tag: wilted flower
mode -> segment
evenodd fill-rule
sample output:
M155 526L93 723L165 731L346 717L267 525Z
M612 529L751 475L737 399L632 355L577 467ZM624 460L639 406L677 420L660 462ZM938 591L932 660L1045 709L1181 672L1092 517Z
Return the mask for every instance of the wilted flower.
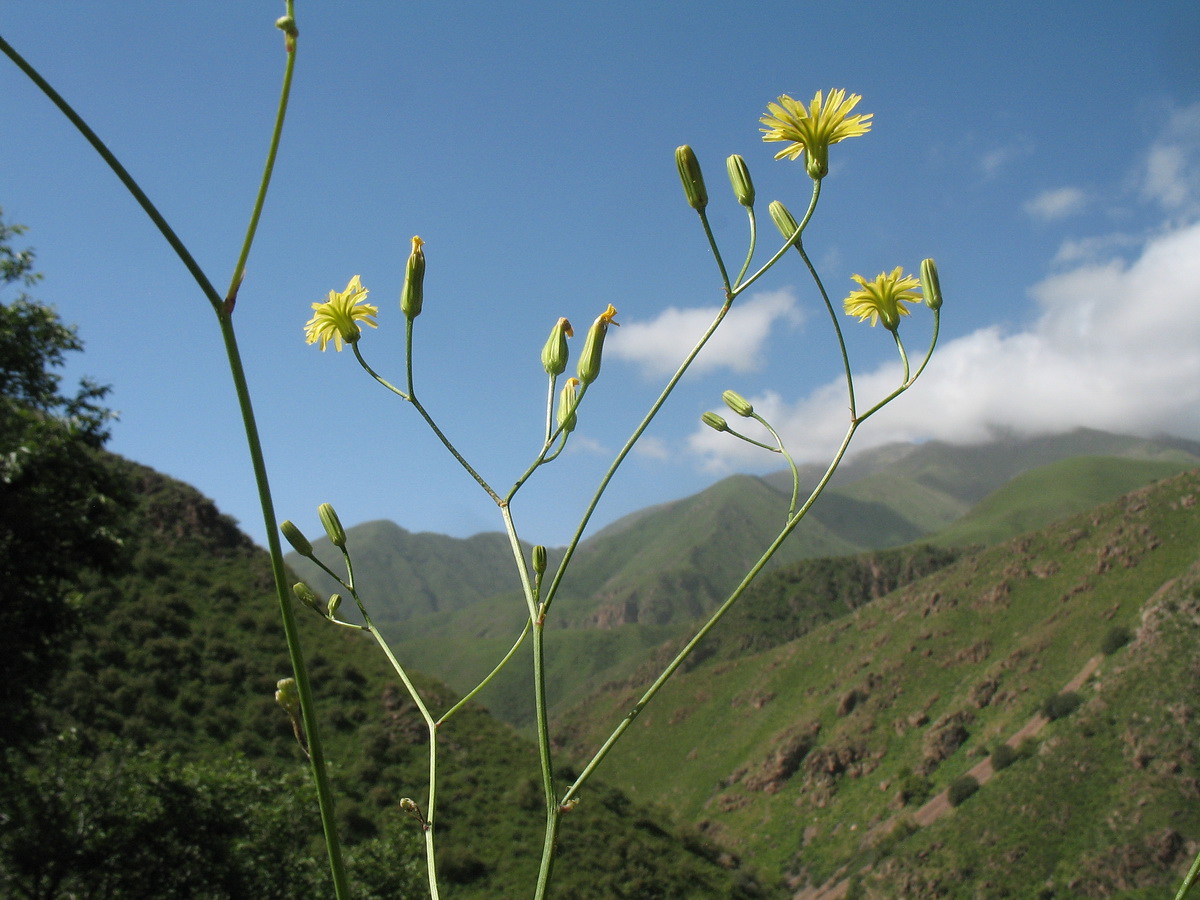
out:
M354 275L343 292L330 291L328 299L324 302L312 303L314 314L305 327L307 344L317 343L323 352L331 339L334 343L336 352L341 350L343 342L355 343L361 334L359 322L374 328L378 326L373 317L379 313L377 307L364 302L369 291L360 284L360 276Z
M763 125L764 141L790 141L789 145L776 154L776 159L786 158L797 159L807 151L806 167L810 176L815 179L823 178L828 172L828 146L847 138L862 135L870 130L872 114L848 115L861 99L861 95L853 94L847 98L845 89L830 90L827 101L823 99L822 91L817 91L809 107L787 95L780 96L777 103L768 103L769 115L760 119Z
M605 312L598 316L588 331L578 364L577 374L580 382L584 385L589 385L596 380L600 371L602 351L606 334L609 326L621 324L614 321L617 310L610 302Z
M870 283L857 274L850 276L861 286L862 290L852 291L844 301L845 312L863 321L869 318L873 327L879 321L892 332L899 326L900 317L909 315L909 310L903 305L921 300L916 288L920 285L916 277L903 274L902 267L897 266L891 273L881 273Z

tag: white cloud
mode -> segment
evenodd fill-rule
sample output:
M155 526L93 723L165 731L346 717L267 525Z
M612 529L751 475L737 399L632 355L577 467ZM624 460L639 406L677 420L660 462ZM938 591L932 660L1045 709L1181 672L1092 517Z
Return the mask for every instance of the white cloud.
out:
M1143 173L1140 178L1142 198L1156 203L1169 213L1193 213L1200 204L1200 103L1172 112L1163 133L1146 154Z
M661 438L643 435L635 446L633 452L637 455L647 459L662 461L670 459L670 453L667 445Z
M747 300L737 300L721 326L692 366L692 372L702 372L725 368L738 372L754 371L762 366L766 339L782 325L796 327L803 321L794 292L788 289L751 295ZM618 334L610 332L605 345L605 354L637 364L646 376L659 376L672 373L708 327L718 312L719 307L680 309L671 306L650 322L626 321Z
M864 425L855 440L859 449L889 442L935 439L961 443L984 440L999 431L1038 434L1084 426L1124 433L1200 435L1200 222L1149 239L1132 263L1112 260L1085 264L1043 280L1030 290L1040 314L1028 330L1006 333L994 325L942 344L922 379L909 392ZM783 434L795 456L807 460L826 458L848 427L845 385L835 381L792 403L771 394L749 399ZM722 470L736 463L762 464L762 454L746 454L744 444L704 428L690 436L690 445L709 469ZM890 366L866 373L855 381L860 410L895 388L899 368ZM956 298L950 293L945 302L950 315Z
M1082 190L1074 187L1065 187L1042 192L1025 203L1023 207L1026 213L1036 219L1048 221L1064 218L1079 212L1086 204L1086 196Z
M1030 155L1033 149L1029 141L1023 138L1019 138L1008 144L995 148L982 154L979 161L980 167L986 177L990 178L995 176L1003 169L1009 165Z

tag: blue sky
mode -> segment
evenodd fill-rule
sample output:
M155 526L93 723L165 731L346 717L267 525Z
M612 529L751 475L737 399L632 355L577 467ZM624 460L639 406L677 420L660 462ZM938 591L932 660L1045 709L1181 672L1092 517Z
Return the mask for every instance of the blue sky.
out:
M675 175L674 147L691 143L708 175L711 220L729 259L745 251L745 216L727 191L724 157L743 153L758 186L762 254L774 237L765 206L774 198L802 211L810 189L801 163L777 162L757 130L768 101L840 87L864 96L857 111L874 114L871 134L834 146L820 206L805 241L836 301L855 286L849 279L937 258L945 294L941 348L922 383L859 433L859 448L900 440L981 441L1000 429L1032 434L1080 426L1200 438L1200 14L1194 2L928 3L315 3L300 0L296 82L275 179L236 315L280 514L317 533L315 506L332 501L347 523L387 517L410 529L464 535L501 527L494 506L443 452L412 410L369 381L348 353L319 352L302 340L310 305L358 274L380 308L380 328L363 337L364 354L381 373L402 379L403 320L396 305L412 234L427 241L426 309L417 323L417 393L462 451L503 493L537 452L546 390L538 352L559 315L577 326L576 354L585 328L611 301L620 311L570 448L513 502L523 539L562 544L600 476L663 383L662 359L696 335L721 298L716 268ZM88 349L69 369L113 385L114 450L196 485L261 541L263 532L213 315L165 244L82 140L6 59L0 62L0 196L7 221L25 223L46 279L34 292L78 326ZM278 2L88 4L0 0L0 32L69 99L137 176L222 290L230 275L261 168L283 68ZM795 259L765 277L730 313L726 342L687 379L599 508L594 524L699 490L728 473L778 469L778 459L702 429L698 418L730 387L755 400L803 461L827 457L847 424L838 358L813 287ZM846 321L863 399L888 391L898 375L887 333ZM901 326L912 354L927 342L927 314Z

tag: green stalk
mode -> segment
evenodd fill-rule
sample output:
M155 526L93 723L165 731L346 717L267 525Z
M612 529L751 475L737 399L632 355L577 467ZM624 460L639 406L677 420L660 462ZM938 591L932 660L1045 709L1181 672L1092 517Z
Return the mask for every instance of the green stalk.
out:
M342 900L350 895L335 825L333 799L315 715L315 708L295 621L266 468L247 383L230 316L233 306L232 298L241 279L268 186L281 135L294 67L294 46L288 54L283 87L266 166L249 229L235 273L228 300L221 297L193 256L134 178L66 100L0 36L0 49L18 66L78 130L119 179L183 263L216 313L239 405L264 520L275 583L288 650L299 696L336 898ZM293 14L293 0L286 0L288 16Z
M795 246L799 248L799 240L807 226L814 212L819 199L821 183L820 181L814 181L813 192L807 209L794 234L790 236L781 248L762 266L752 275L744 281L739 281L734 288L733 295L736 296L744 291L762 276L782 258L790 247Z
M272 568L288 652L301 703L301 713L308 742L310 761L317 793L322 825L336 897L340 900L348 900L350 893L336 826L333 794L327 771L311 687L305 664L285 569L268 477L248 387L231 319L226 313L220 312L218 317L242 417L265 525Z
M445 435L417 398L414 390L412 349L414 323L412 318L406 318L406 361L407 399L416 409L443 445L467 472L497 504L503 506L504 502L486 481L468 462Z
M438 726L417 688L385 639L374 624L355 586L352 560L347 548L342 546L342 554L347 574L345 582L334 574L335 579L349 591L363 617L365 626L381 649L404 685L426 724L429 736L429 750L428 799L422 826L425 840L427 873L431 900L440 900L436 869L435 832L437 793L437 730ZM313 558L323 568L332 575L328 568Z
M110 168L158 229L197 283L214 309L219 311L223 304L222 299L190 252L131 175L69 103L10 45L0 36L0 48L70 121Z
M240 286L245 273L245 267L255 236L272 176L290 96L296 56L296 34L291 34L285 41L287 59L279 104L262 177L241 251L235 266L225 301L225 313L232 313ZM286 0L286 15L294 18L294 0Z
M1174 900L1183 900L1187 896L1200 873L1200 855L1198 855L1189 870L1179 890L1175 896Z
M535 900L541 900L545 897L554 862L561 809L556 799L549 738L545 680L544 642L544 616L540 616L533 624L534 644L533 648L535 693L537 720L537 739L546 807L546 821L543 847L535 893Z
M563 576L601 497L620 466L668 398L729 311L733 300L783 257L787 250L804 230L814 213L820 194L820 181L815 181L808 208L794 235L770 260L748 279L735 287L731 286L706 218L701 210L701 220L721 271L727 299L708 328L691 350L618 454L603 477L581 519L544 599L544 608L548 609L556 594ZM840 341L841 332L837 329Z
M569 803L637 717L697 646L733 606L804 517L828 484L846 452L859 423L852 421L837 452L820 481L802 507L790 519L772 543L729 596L679 652L612 732L562 798L560 807Z
M464 696L437 720L436 724L440 726L456 713L479 693L508 663L522 644L530 632L532 626L530 620L526 620L523 630L507 653L489 674L474 688Z

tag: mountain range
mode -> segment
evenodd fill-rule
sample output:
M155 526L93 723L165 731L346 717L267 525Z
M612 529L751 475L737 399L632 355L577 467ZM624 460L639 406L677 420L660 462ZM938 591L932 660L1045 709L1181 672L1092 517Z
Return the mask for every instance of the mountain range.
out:
M801 531L617 743L563 828L557 896L836 900L1111 897L1138 900L1170 896L1200 844L1200 445L1076 432L962 448L938 444L882 448L849 461ZM127 574L80 585L86 620L67 669L46 697L46 720L96 746L120 740L105 760L154 751L261 780L304 770L300 750L271 693L287 667L265 554L192 489L135 466L141 500ZM563 779L586 763L688 634L737 579L756 535L772 533L786 509L791 478L736 476L697 494L616 521L587 540L547 638L555 749ZM431 702L443 709L508 647L521 625L525 605L509 579L507 538L485 534L464 541L370 522L347 530L360 587ZM400 796L424 797L423 723L373 644L300 608L302 632L341 801L338 818L356 872L392 872L392 887L362 896L396 896L398 876L420 893L418 836L396 807ZM441 862L447 897L524 896L536 861L541 808L534 747L519 734L528 719L528 660L520 658L444 731ZM12 821L0 833L0 879L16 846L109 847L113 831L71 824L111 821L118 787L91 750L61 769L92 772L76 796L35 768L14 770L3 791L34 785L39 830L33 844L13 844ZM294 831L302 845L317 838L311 821Z
M805 560L848 556L926 542L949 548L989 544L1103 502L1148 482L1200 464L1200 444L1172 438L1147 439L1082 429L1059 435L1030 438L1006 437L973 447L934 443L888 446L864 452L845 463L810 513L771 562L772 569ZM581 543L554 606L551 624L563 658L569 659L556 680L555 711L565 710L599 684L627 676L653 647L678 635L694 620L717 606L774 537L784 521L792 488L789 472L766 476L734 475L690 497L641 510L614 522ZM465 539L408 532L391 522L371 522L347 530L358 586L372 616L407 659L461 691L472 689L510 647L527 617L505 535L496 532ZM496 715L520 727L532 722L532 707L524 669L511 666L479 696ZM329 579L308 560L290 554L288 564L317 591L329 590ZM814 486L823 470L812 465L800 471L802 486ZM333 549L325 539L313 543L320 558L335 561ZM553 568L562 551L550 551Z

